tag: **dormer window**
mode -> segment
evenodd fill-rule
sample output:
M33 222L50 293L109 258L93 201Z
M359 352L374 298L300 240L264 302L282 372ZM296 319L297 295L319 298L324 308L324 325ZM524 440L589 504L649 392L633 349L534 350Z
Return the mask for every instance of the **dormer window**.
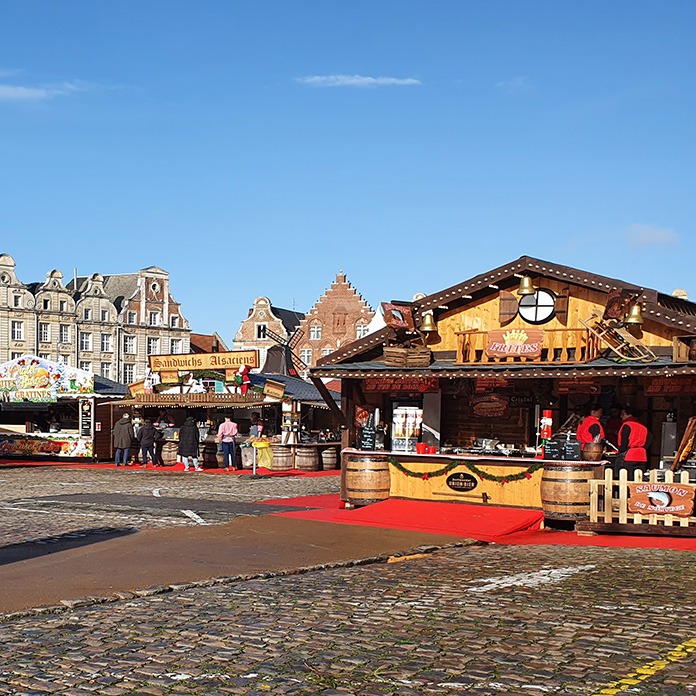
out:
M90 308L84 308L83 313L83 317L85 321L88 321L92 319L92 309Z

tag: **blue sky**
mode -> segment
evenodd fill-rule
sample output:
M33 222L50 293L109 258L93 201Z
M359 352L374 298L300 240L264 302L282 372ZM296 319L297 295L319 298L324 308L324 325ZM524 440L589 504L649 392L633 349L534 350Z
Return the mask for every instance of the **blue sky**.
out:
M696 124L696 3L691 0L343 0L118 0L0 0L0 251L14 255L20 280L34 282L56 267L65 274L124 273L157 264L170 272L173 292L195 331L218 332L229 342L256 296L267 295L275 305L307 312L341 269L374 309L381 301L437 291L526 254L668 292L683 286L696 301Z

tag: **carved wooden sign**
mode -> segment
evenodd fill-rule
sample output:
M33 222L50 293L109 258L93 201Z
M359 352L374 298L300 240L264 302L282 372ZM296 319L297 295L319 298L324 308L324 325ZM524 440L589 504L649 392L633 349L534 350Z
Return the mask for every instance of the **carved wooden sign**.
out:
M544 338L544 331L536 329L512 329L504 330L488 331L486 350L487 357L492 358L523 357L537 360L541 355Z
M694 495L696 491L696 486L687 484L663 483L634 483L628 485L629 491L628 510L633 513L650 514L670 514L681 517L688 517L692 514L694 507Z

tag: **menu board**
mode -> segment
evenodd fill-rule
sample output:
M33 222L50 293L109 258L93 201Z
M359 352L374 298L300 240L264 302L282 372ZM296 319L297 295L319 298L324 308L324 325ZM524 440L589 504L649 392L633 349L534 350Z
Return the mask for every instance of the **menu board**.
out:
M79 431L81 437L92 437L92 402L88 400L84 400L80 402Z
M376 443L376 429L371 426L366 426L361 429L360 445L359 449L364 450L374 450Z

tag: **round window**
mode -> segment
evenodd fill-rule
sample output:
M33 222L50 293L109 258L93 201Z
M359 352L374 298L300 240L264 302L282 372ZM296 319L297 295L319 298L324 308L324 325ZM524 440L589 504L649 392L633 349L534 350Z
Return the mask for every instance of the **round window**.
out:
M519 314L527 323L534 324L542 324L551 320L555 314L555 304L556 296L551 290L545 289L538 289L534 294L523 296L519 302Z

